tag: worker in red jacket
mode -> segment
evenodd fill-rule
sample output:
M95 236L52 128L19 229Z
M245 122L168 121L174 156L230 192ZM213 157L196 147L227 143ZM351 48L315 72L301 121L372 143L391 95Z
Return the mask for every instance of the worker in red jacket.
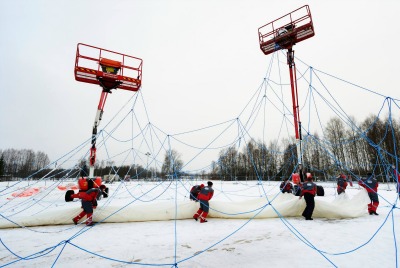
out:
M337 192L340 196L341 193L345 193L345 191L348 185L347 180L347 179L346 175L342 174L340 174L337 178Z
M293 186L289 179L288 180L281 182L280 187L281 192L284 193L292 193L293 191Z
M200 203L200 207L198 211L193 215L193 218L197 221L199 217L200 219L200 223L202 223L207 222L206 218L209 212L209 200L213 197L214 191L212 188L213 183L211 181L207 181L207 186L203 187L197 197Z
M75 194L72 194L68 200L65 201L71 201L75 198L77 198L81 199L82 209L83 209L81 213L76 216L73 220L74 224L78 224L79 220L83 218L83 217L87 215L86 226L91 226L93 225L92 218L93 211L97 206L97 197L101 194L105 187L105 185L101 185L100 188L92 188L90 189L85 192L82 191Z
M299 199L300 199L304 196L305 201L306 203L306 207L303 212L302 215L307 220L313 220L312 216L315 206L315 202L314 198L316 194L317 190L317 186L313 181L312 174L307 172L306 177L306 181L302 184L301 189L301 193Z
M372 173L368 173L366 178L361 178L363 179L359 180L359 185L365 188L371 201L372 202L368 204L368 211L370 215L379 215L376 211L379 205L379 200L377 192L378 190L378 182L375 177Z

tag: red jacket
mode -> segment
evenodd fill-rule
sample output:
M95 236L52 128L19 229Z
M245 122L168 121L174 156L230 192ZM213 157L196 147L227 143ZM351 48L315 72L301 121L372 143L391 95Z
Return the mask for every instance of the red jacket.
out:
M337 179L337 188L339 189L343 189L345 190L347 188L348 184L346 179L341 177Z
M91 201L95 200L100 191L100 190L96 188L92 188L86 192L79 192L76 194L72 195L73 198L77 198L81 199L85 201Z
M292 183L288 181L283 181L280 185L280 189L282 193L292 193L293 187Z
M207 186L203 187L197 197L199 200L203 200L208 201L213 197L214 191L211 187Z

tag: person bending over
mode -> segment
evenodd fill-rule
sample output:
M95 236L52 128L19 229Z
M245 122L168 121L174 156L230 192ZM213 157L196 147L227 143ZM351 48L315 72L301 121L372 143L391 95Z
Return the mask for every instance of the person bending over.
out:
M197 221L200 217L200 223L202 223L207 222L206 218L209 212L209 200L213 197L214 191L212 188L213 183L211 181L207 181L207 186L203 187L198 195L198 199L200 204L200 208L199 209L193 216L193 218Z

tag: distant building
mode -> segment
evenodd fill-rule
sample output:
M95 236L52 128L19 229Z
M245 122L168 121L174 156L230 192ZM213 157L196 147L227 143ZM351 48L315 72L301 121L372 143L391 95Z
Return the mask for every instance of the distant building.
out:
M115 181L119 181L120 179L119 175L117 174L110 174L108 175L104 175L103 178L103 182L106 183L111 183Z

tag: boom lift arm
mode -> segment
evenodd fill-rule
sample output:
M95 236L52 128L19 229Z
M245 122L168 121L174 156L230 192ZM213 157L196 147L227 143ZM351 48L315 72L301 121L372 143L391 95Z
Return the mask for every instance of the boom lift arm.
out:
M74 73L77 81L96 84L102 87L102 91L99 102L92 130L91 144L89 162L89 178L94 178L94 169L96 161L96 143L98 132L98 128L100 124L108 94L111 94L111 90L118 88L131 91L137 91L141 88L142 68L142 60L138 58L96 47L79 43L77 48Z
M287 49L287 63L289 67L292 101L294 124L296 142L298 166L300 171L302 168L302 163L301 142L302 138L301 133L301 126L298 97L296 70L293 47L295 44L312 37L316 34L315 33L310 10L308 5L305 5L263 26L258 29L260 48L265 55L267 55L282 49Z

